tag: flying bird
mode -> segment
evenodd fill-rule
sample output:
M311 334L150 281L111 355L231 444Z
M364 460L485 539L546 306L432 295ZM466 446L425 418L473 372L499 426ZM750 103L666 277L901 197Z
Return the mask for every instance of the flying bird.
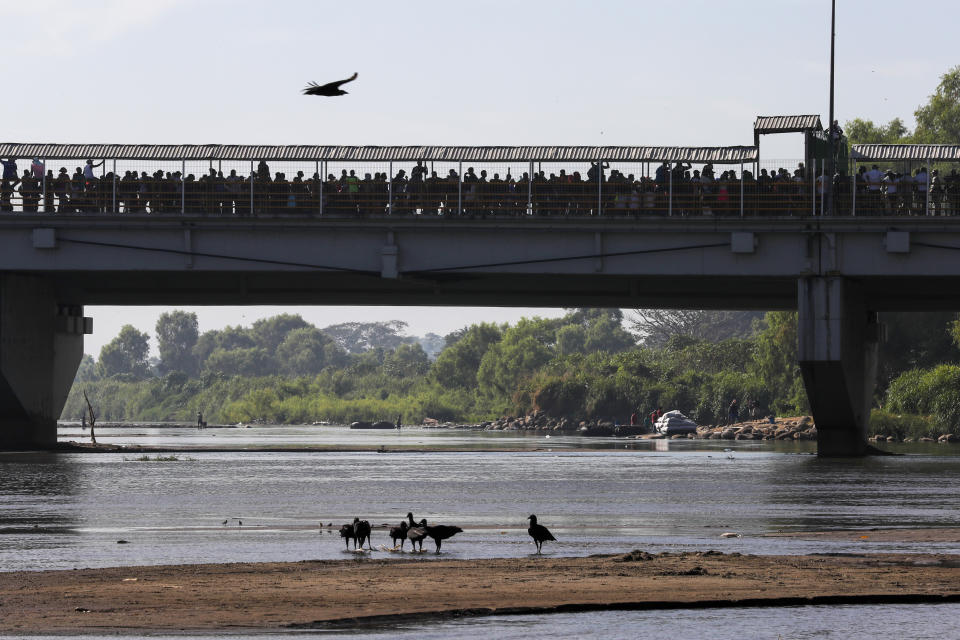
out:
M330 96L346 95L348 92L341 89L341 85L354 80L359 76L356 71L352 76L346 79L321 85L319 85L314 82L310 82L307 87L303 90L303 94L307 95Z

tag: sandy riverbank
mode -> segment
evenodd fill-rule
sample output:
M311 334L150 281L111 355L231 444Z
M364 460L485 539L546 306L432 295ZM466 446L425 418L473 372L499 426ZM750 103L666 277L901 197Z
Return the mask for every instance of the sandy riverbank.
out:
M658 554L633 553L626 556L597 556L584 558L524 557L511 559L455 560L417 557L276 563L166 566L0 573L0 634L127 632L155 630L263 629L336 623L353 624L360 620L387 622L399 618L614 608L668 608L710 606L770 606L802 603L960 601L959 556L890 554L843 556L746 556L713 552Z

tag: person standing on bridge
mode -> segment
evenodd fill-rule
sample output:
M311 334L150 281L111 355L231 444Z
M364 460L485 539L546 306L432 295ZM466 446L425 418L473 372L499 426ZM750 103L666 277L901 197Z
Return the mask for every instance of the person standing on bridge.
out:
M95 178L93 171L94 168L104 165L105 160L102 160L98 163L94 164L93 159L87 159L83 171L83 176L85 180L89 181L93 181Z
M6 160L0 160L0 164L2 164L3 169L2 178L3 180L18 181L18 177L16 159L11 157Z

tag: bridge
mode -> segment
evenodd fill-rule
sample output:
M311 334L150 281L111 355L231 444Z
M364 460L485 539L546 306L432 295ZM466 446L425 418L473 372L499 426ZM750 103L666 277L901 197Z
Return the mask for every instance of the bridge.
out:
M853 456L867 453L866 436L878 351L884 335L876 311L960 309L960 218L946 215L913 215L914 203L896 215L877 215L876 203L835 216L818 215L815 173L797 191L768 197L757 190L757 208L750 210L743 167L754 158L755 148L425 148L357 148L330 159L331 150L303 155L302 148L202 149L205 165L249 163L250 208L236 203L243 198L208 189L188 203L186 186L178 192L123 189L119 174L125 162L186 167L186 158L171 162L168 148L78 149L50 145L41 161L113 154L107 185L53 202L54 212L20 205L0 216L0 411L0 448L45 447L56 441L56 424L83 353L83 336L92 331L92 320L83 316L83 305L346 304L358 305L571 306L799 310L799 361L817 428L820 455ZM269 204L289 201L290 192L266 191L267 205L257 211L258 157L278 166L316 163L326 169L382 161L386 156L390 179L384 206L365 212L359 189L333 179L314 209ZM544 164L584 169L583 189L539 191L534 178L485 198L466 179L461 164L503 166L525 156L527 176L535 176ZM727 195L741 194L722 210L715 193L688 189L675 164L736 166ZM412 173L455 166L457 188L440 191L439 206L395 177L400 164ZM620 189L612 171L631 162L655 194L651 210L616 206ZM25 147L0 146L0 157L40 156ZM668 162L668 176L640 172ZM915 153L928 159L937 150L926 148Z

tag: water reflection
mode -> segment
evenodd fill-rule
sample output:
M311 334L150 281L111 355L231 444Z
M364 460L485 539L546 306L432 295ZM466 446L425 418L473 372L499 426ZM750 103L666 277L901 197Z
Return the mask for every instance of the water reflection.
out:
M616 611L585 613L467 618L421 623L392 623L388 628L368 627L340 628L327 631L301 631L242 634L248 640L275 640L279 637L308 638L345 637L355 640L402 640L408 638L427 640L446 638L495 638L507 640L546 637L559 640L578 640L585 637L664 639L693 638L700 640L741 640L745 638L796 640L901 640L905 638L938 640L960 637L960 605L952 604L931 605L861 605L786 607L774 609L757 608L657 611ZM230 632L189 634L192 640L211 640L236 635L235 630ZM149 634L155 640L181 640L183 635ZM112 633L108 635L84 635L91 640L102 640L119 637ZM60 640L61 636L37 636L37 640Z
M670 441L668 451L656 451L648 441L631 450L616 442L607 450L584 449L585 437L536 438L469 432L358 433L340 429L318 436L315 428L284 427L282 436L274 428L219 430L215 433L180 430L130 430L134 435L114 433L109 437L139 442L191 442L191 450L166 461L142 461L132 454L7 454L0 456L0 530L0 566L5 570L176 563L290 560L348 557L333 530L317 528L320 523L338 525L360 515L375 525L398 523L408 511L432 521L458 525L466 531L444 545L444 557L514 557L533 553L525 517L534 512L559 540L547 550L553 555L696 549L768 553L903 551L960 552L960 544L807 540L766 536L769 532L817 529L953 525L960 500L960 457L909 456L858 460L819 460L796 445L786 454L782 444ZM207 448L251 443L298 444L319 439L369 451L212 451ZM412 451L429 443L454 441L459 448L491 449L506 441L515 451ZM373 546L390 544L384 529L374 529ZM742 533L743 538L720 538L724 532ZM395 443L380 454L379 442ZM397 555L375 552L374 557L393 558Z

